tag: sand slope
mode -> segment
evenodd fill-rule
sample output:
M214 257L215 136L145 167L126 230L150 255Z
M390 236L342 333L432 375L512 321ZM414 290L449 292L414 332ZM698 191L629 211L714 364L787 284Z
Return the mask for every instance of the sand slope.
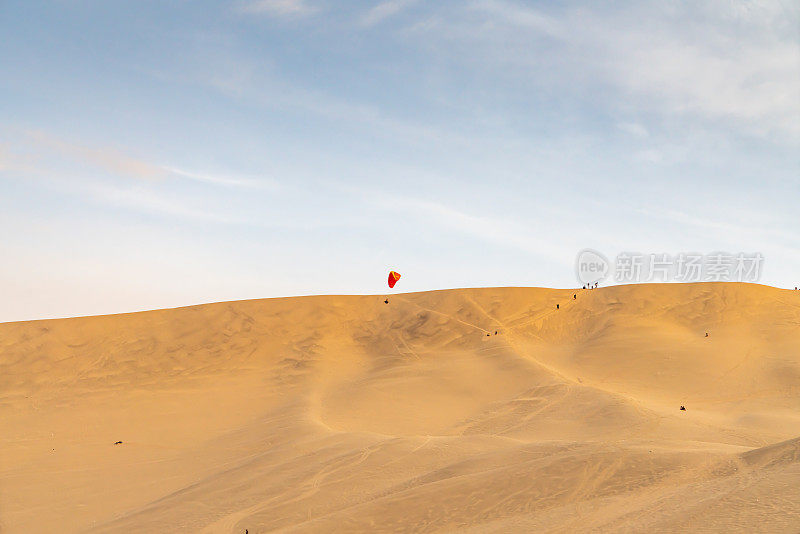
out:
M563 532L800 532L800 293L747 284L627 285L587 291L524 288L464 289L389 296L332 296L244 301L112 316L0 324L0 531L5 532L265 532L394 531L463 529L472 532L544 531Z

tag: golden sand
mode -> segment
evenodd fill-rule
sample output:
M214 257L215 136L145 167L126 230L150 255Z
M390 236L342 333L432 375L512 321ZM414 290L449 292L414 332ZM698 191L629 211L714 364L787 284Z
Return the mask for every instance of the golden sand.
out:
M0 529L3 533L136 532L233 533L363 531L578 532L800 532L800 293L751 284L658 284L574 291L536 288L459 289L385 296L328 296L238 301L122 315L0 324Z

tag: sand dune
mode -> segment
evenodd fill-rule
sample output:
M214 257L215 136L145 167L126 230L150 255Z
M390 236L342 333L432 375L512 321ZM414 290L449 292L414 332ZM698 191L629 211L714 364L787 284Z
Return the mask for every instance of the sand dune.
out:
M626 285L589 291L518 288L461 289L389 296L388 306L381 296L323 296L231 302L123 315L1 324L0 330L0 531L5 532L195 532L199 533L464 530L470 532L800 532L800 293L750 284Z

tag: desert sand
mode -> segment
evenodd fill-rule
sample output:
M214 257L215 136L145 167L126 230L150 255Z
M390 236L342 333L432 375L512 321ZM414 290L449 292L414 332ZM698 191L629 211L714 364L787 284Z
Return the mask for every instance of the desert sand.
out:
M238 301L119 315L0 324L0 529L3 533L140 532L231 533L365 531L572 532L800 532L800 293L758 285L710 283L619 286L588 291L535 288L457 289L385 296L322 296Z

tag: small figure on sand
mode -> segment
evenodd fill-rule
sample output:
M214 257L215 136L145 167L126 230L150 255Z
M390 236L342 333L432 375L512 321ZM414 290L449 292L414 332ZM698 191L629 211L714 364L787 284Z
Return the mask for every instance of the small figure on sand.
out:
M556 306L557 309L560 309L560 307L558 303Z
M681 405L680 408L681 411L686 411L686 410L685 406Z
M385 300L384 299L384 303L387 304L389 303L388 298Z
M576 300L577 297L575 293L573 296L574 301L575 300Z
M705 337L709 337L709 333L707 331L705 334Z

